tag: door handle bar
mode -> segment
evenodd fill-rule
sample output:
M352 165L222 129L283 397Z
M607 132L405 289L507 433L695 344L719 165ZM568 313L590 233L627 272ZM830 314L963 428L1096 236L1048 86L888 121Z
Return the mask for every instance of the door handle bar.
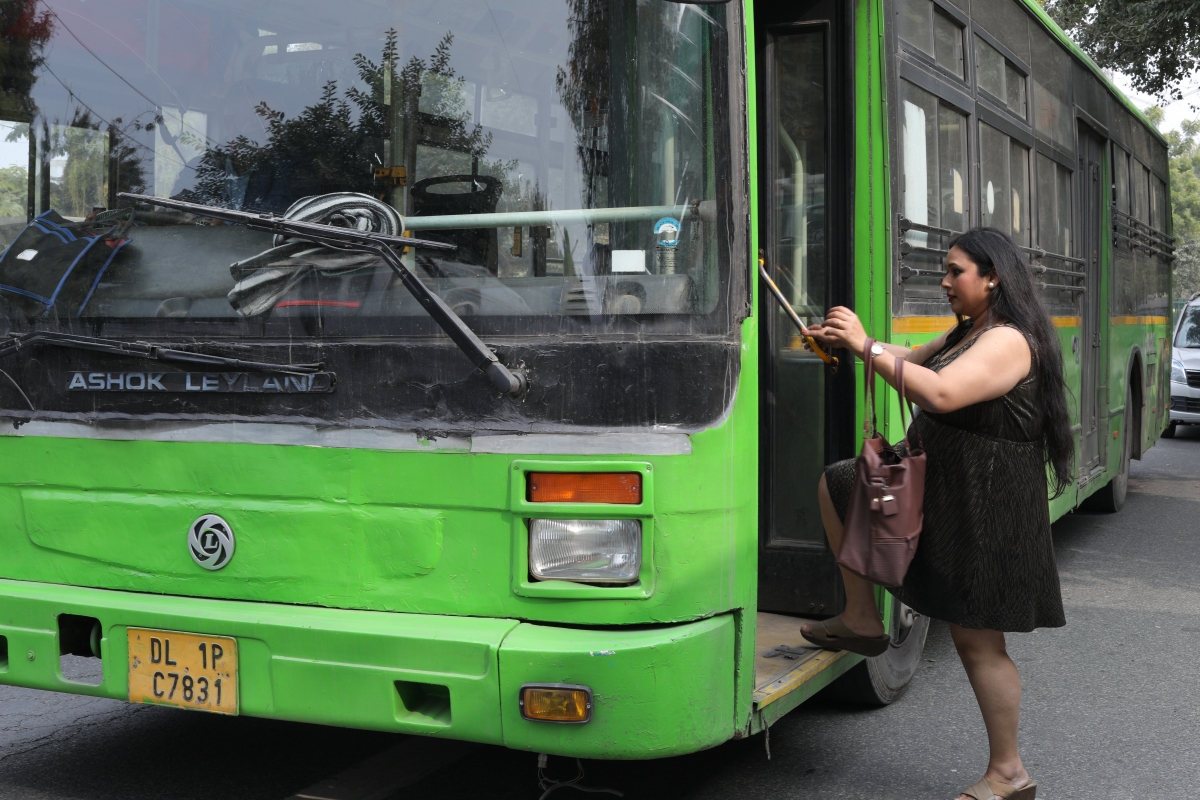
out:
M772 294L795 326L800 332L806 343L821 360L830 367L831 374L836 374L839 364L839 359L826 353L811 335L809 331L777 285L770 276L766 267L766 261L764 256L760 255L758 262L760 275L764 280Z

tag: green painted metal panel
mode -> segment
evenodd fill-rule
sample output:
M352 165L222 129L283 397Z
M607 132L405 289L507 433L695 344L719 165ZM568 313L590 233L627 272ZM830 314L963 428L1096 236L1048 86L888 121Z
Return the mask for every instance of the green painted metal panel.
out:
M755 392L744 391L721 426L692 436L691 455L605 459L615 470L653 468L656 505L642 509L653 550L653 593L644 597L583 587L574 600L514 594L512 584L527 579L523 565L514 564L513 539L530 509L511 506L512 482L524 479L512 456L447 452L397 452L263 445L0 437L0 548L5 554L0 577L138 592L388 611L504 617L589 624L658 623L693 619L746 606L754 591L755 555L747 543L756 536L756 455L753 447L733 447L731 443L756 440ZM226 569L210 573L192 562L185 541L189 524L206 512L228 519L237 537L237 552ZM596 459L556 455L543 459L563 464Z
M855 87L854 108L854 230L855 309L868 333L887 340L891 324L891 293L892 233L890 152L888 143L887 68L884 47L883 0L861 0L855 5L854 28ZM861 431L865 410L860 391L857 401L857 429ZM863 364L853 358L857 386L862 388L864 377ZM892 426L893 417L886 405L878 410L886 425ZM889 427L887 432L893 439L903 434Z
M246 715L502 743L497 655L506 635L518 625L515 620L369 612L153 595L0 580L0 635L7 637L10 655L8 670L0 672L0 683L121 699L128 697L126 628L131 627L230 636L238 639L240 712ZM59 671L57 616L64 613L95 617L101 622L104 677L99 687L64 680ZM440 693L448 700L448 709L436 703Z
M738 731L749 729L753 708L759 527L759 353L760 283L757 277L757 255L759 251L760 204L759 199L758 98L754 0L744 0L744 54L746 85L745 119L748 183L748 248L739 267L755 277L750 280L751 314L741 325L741 371L735 408L742 415L742 426L738 429L747 439L726 439L732 453L737 450L737 473L731 474L730 492L742 492L747 505L744 529L729 542L728 557L732 557L737 574L729 577L739 588L736 621L735 694L735 727Z
M718 744L732 737L734 725L735 620L730 614L689 624L636 630L571 630L524 623L509 633L500 651L501 699L505 745L516 749L599 758L653 758L689 752ZM585 724L559 724L526 720L521 716L518 699L521 686L530 683L562 683L587 685L594 693L593 719Z

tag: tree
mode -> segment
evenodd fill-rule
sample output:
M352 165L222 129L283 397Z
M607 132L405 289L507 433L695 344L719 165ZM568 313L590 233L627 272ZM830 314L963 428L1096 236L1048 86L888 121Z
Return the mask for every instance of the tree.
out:
M19 218L24 221L26 214L26 199L28 191L28 174L25 168L18 166L0 167L0 218Z
M0 4L0 119L21 122L31 122L37 111L31 92L37 77L35 72L44 62L44 48L54 32L49 10L39 10L37 0L3 0Z
M1180 84L1200 67L1200 0L1053 0L1046 3L1046 9L1060 26L1102 67L1128 75L1137 90L1155 96L1181 97Z
M1175 260L1173 267L1175 299L1185 299L1200 288L1200 119L1182 122L1180 129L1165 134L1169 144L1169 152L1173 233L1176 239ZM1162 109L1155 107L1145 111L1148 118L1157 125L1162 121Z
M264 146L242 135L224 144L207 148L198 165L195 189L180 194L188 200L281 212L299 197L343 191L373 193L373 167L383 163L378 154L385 139L392 139L393 111L389 94L401 98L400 121L414 121L442 156L453 153L477 163L489 150L492 139L480 125L469 125L471 114L463 98L464 79L449 64L453 33L446 33L428 61L414 56L398 71L397 31L387 31L380 64L358 53L353 59L365 89L352 87L340 97L336 81L326 82L317 101L290 119L264 102L254 109L266 126L267 140ZM502 171L508 164L484 164L479 171ZM180 140L196 141L193 134L184 134ZM429 165L436 175L438 163ZM197 141L198 149L207 145Z
M577 154L585 181L584 205L589 208L606 205L609 198L602 196L609 169L606 135L608 127L607 116L610 110L610 36L609 3L605 0L568 0L568 27L572 35L566 68L559 67L556 76L556 88L563 105L572 118L574 129L580 133L576 142Z

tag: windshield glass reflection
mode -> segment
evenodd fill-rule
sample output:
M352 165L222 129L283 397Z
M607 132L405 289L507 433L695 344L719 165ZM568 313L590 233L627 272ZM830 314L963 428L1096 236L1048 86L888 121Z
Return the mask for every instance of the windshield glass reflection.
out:
M0 11L8 87L0 100L0 301L14 321L54 319L132 320L227 319L240 325L277 318L326 321L300 330L318 336L343 318L418 318L423 312L374 255L341 252L159 209L123 207L116 194L127 191L428 239L456 245L454 254L409 249L406 262L461 315L504 317L704 314L716 307L727 258L715 220L725 190L724 63L725 8L643 0L457 0L347 3L202 0L15 0Z

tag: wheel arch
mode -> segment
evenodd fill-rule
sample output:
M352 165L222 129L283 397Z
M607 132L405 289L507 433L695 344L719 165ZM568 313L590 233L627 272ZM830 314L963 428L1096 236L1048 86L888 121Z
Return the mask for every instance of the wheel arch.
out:
M1141 460L1143 453L1144 431L1144 411L1145 397L1143 356L1139 347L1134 346L1130 352L1125 373L1131 416L1131 430L1123 432L1129 437L1130 449L1130 457L1135 460Z

